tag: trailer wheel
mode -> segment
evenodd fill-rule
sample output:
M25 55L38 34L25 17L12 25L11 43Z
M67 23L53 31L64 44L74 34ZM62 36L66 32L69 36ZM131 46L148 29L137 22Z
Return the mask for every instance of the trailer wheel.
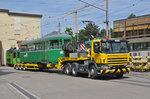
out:
M123 73L119 74L115 76L120 79L121 78L123 77Z
M64 73L68 75L72 74L71 73L71 64L69 63L67 63L64 68Z
M22 70L22 68L23 67L19 66L19 70Z
M89 77L92 79L96 79L97 77L97 71L94 65L91 65L91 66L88 73L89 73L88 76L89 74L88 78Z
M18 70L19 69L17 65L16 65L15 69Z
M72 66L72 70L71 68L72 74L72 75L76 77L77 75L78 77L78 64L77 63L73 63Z
M24 72L26 69L24 65L23 68Z

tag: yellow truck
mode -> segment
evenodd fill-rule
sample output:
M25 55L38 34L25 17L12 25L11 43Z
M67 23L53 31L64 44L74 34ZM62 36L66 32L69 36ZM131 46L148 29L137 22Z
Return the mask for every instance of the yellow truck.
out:
M128 74L130 70L129 64L129 60L130 56L128 49L128 41L126 40L107 40L98 39L91 41L90 54L91 55L84 55L84 51L82 52L78 51L72 52L74 53L69 53L69 57L65 57L59 58L59 64L67 75L71 75L76 76L80 73L88 73L88 77L92 78L93 79L98 77L96 76L107 75L114 75L118 78L122 78L123 76L123 74ZM89 54L88 52L87 54Z

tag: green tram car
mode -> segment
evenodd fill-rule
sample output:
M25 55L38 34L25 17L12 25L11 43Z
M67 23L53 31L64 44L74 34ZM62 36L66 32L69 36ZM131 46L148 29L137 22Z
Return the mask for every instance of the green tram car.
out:
M72 42L72 40L71 36L65 34L62 34L58 35L54 35L33 40L29 41L22 42L21 45L20 59L20 63L21 63L19 67L17 66L16 65L16 69L20 69L19 68L24 70L25 68L39 70L37 69L42 69L47 67L48 66L56 66L57 63L58 65L58 58L62 57L64 56L64 52L61 47L63 44L67 44ZM23 67L22 64L25 64ZM38 66L42 65L41 66L41 67Z
M6 63L8 66L12 66L17 63L20 63L20 50L18 50L15 48L9 48L11 49L7 50L6 55Z

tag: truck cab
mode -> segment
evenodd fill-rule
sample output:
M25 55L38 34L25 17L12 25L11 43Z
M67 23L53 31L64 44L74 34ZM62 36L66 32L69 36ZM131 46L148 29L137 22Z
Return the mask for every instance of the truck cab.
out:
M128 73L130 70L128 66L130 55L128 49L128 41L126 40L106 40L96 39L98 40L94 40L92 41L91 50L91 64L94 64L95 65L97 70L99 70L96 72L100 72L97 74L116 74L116 76L121 77L122 77L124 73ZM89 64L89 68L92 68L90 67L91 65Z

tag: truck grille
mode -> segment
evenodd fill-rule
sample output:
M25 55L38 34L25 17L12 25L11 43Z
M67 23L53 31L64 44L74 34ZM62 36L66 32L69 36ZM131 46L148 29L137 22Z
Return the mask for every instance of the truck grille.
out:
M109 65L110 66L123 65L127 65L129 61L128 59L128 55L108 55L108 60L107 61Z

